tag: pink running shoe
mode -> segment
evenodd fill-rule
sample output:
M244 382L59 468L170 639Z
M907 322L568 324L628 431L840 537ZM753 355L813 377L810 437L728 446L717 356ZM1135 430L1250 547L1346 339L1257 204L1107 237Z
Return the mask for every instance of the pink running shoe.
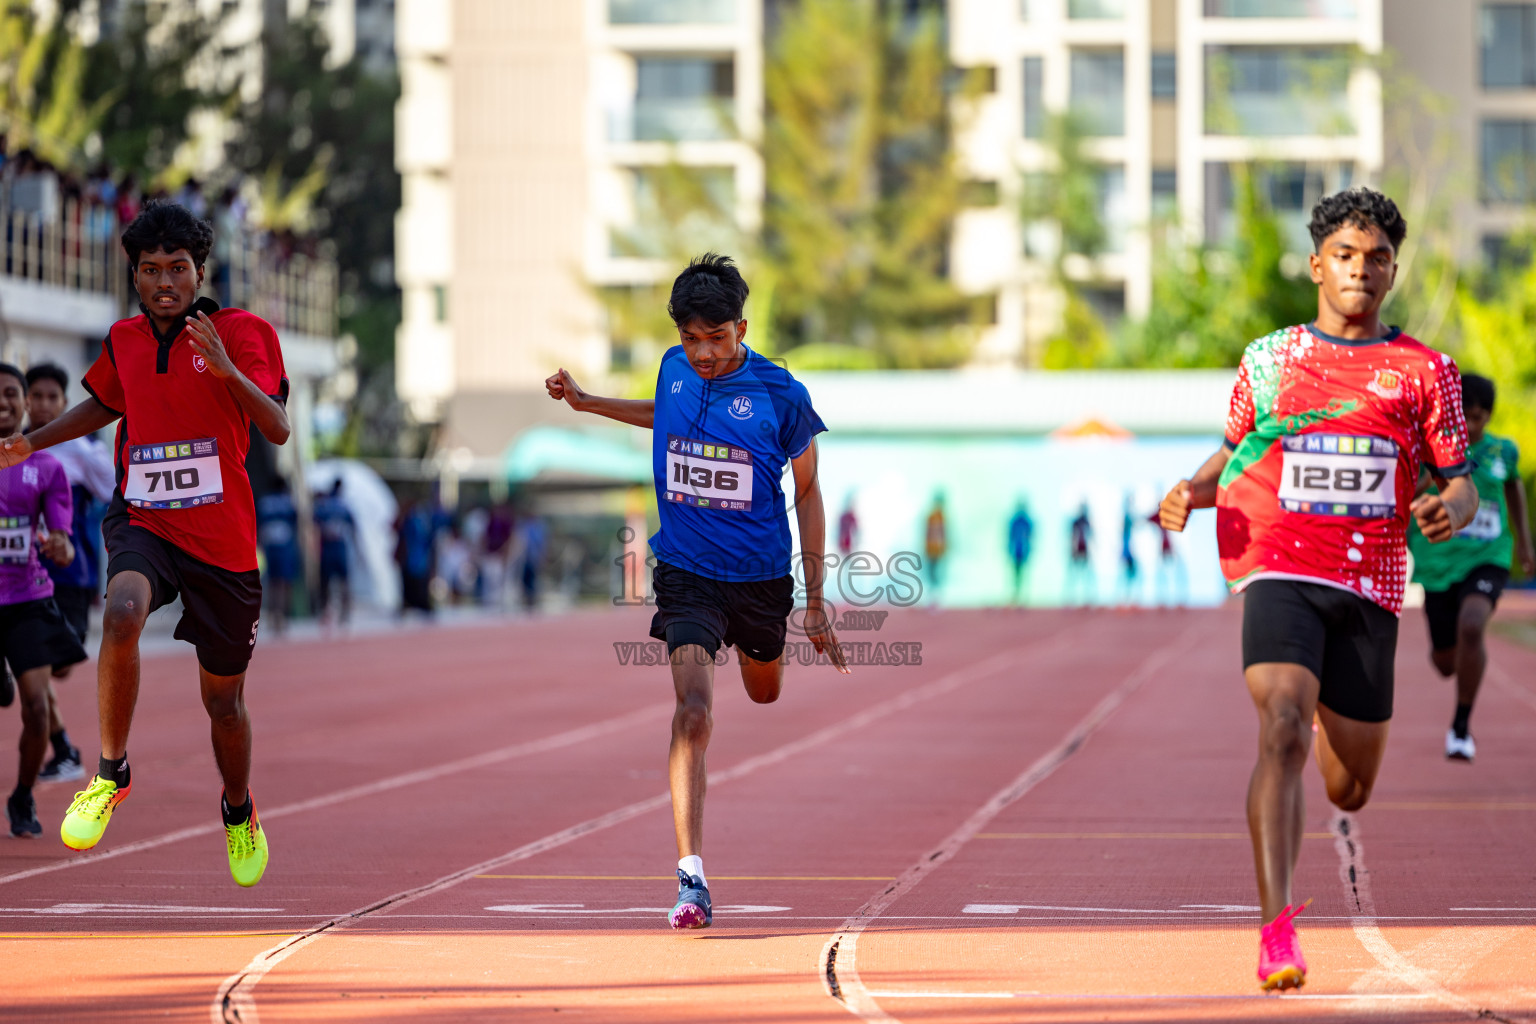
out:
M1294 918L1305 909L1306 905L1284 908L1273 921L1261 927L1260 944L1260 957L1257 973L1263 991L1283 990L1303 987L1307 968L1293 923Z

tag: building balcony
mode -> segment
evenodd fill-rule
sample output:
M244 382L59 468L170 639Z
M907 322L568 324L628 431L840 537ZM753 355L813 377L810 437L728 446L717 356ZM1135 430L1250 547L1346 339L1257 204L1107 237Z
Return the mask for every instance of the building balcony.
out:
M615 143L646 142L730 141L739 137L729 102L711 98L638 99L631 107L610 111L608 121L608 140Z

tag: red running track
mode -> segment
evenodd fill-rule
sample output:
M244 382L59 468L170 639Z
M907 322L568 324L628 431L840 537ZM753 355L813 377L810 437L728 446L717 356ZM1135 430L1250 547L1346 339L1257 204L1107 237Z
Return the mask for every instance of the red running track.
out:
M778 705L752 706L728 669L719 674L705 858L717 909L713 929L677 936L665 927L674 857L664 775L670 692L665 668L619 665L612 643L643 638L643 616L618 612L503 625L409 630L323 643L263 644L248 688L258 738L254 787L274 848L266 880L248 892L229 881L218 826L218 791L190 653L148 658L132 749L136 788L96 853L73 856L52 838L72 784L39 791L47 841L0 843L0 1016L7 1020L454 1021L568 1014L599 1021L1476 1020L1536 1020L1536 743L1536 653L1494 641L1494 670L1474 721L1481 755L1475 765L1447 764L1440 753L1452 689L1428 670L1421 617L1404 616L1395 727L1377 797L1341 839L1313 771L1298 894L1315 900L1299 923L1312 974L1301 997L1259 997L1253 973L1258 919L1242 805L1254 744L1254 718L1240 680L1237 606L1206 612L893 613L877 637L922 644L922 666L862 667L849 679L824 668L792 667ZM90 675L64 685L66 712L79 735L92 731Z

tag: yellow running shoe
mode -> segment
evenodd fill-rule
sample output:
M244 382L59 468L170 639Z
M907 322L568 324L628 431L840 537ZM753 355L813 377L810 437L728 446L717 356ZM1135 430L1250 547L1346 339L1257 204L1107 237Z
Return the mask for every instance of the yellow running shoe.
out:
M94 776L86 789L75 794L72 802L62 821L60 832L62 841L67 847L79 851L89 850L99 842L117 805L129 796L133 783L119 789L115 783L99 776Z
M268 842L253 804L251 816L244 824L225 826L230 869L233 878L241 887L252 887L261 880L268 862L269 854Z

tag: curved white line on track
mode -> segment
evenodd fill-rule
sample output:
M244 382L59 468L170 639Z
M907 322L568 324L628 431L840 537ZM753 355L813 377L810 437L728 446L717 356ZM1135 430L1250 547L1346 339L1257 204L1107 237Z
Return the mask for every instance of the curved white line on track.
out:
M1175 655L1189 648L1197 634L1208 628L1198 624L1147 657L1123 682L1109 693L1050 750L986 802L932 851L900 875L890 886L859 908L825 944L820 959L820 975L827 992L855 1016L867 1021L895 1021L879 1005L858 974L856 957L858 936L888 908L953 856L1007 807L1016 802L1068 760L1147 679Z
M1509 695L1532 711L1536 711L1536 694L1516 681L1497 663L1490 663L1486 670L1489 677L1494 682Z
M1370 882L1370 872L1365 864L1357 817L1336 810L1329 821L1340 863L1339 875L1347 908L1351 911L1350 920L1355 936L1392 980L1471 1019L1488 1019L1507 1022L1515 1019L1483 1007L1449 990L1430 973L1414 963L1391 944L1380 929ZM1469 963L1478 960L1498 943L1472 935L1470 946L1461 950L1462 958Z
M223 981L210 1008L212 1024L260 1024L253 989L270 970L332 929L337 930L386 908L401 906L447 889L474 877L562 846L584 836L607 829L670 804L670 793L662 793L579 823L495 857L444 876L432 882L396 893L346 914L334 917L304 932L288 938L254 957L242 970ZM781 763L815 747L1013 665L1020 656L1036 648L1047 649L1063 645L1062 635L1049 640L1031 642L949 673L936 680L879 703L855 715L717 773L708 773L707 784L712 787L752 774L762 768Z
M672 716L673 708L667 705L650 707L535 740L522 742L442 764L393 776L289 804L261 810L261 818L265 822L350 801L371 797L400 788L433 781L446 776L483 768L509 760L557 750ZM223 830L222 821L185 828L98 852L89 853L6 875L0 876L1 885L55 872L88 865L202 836L216 834Z

